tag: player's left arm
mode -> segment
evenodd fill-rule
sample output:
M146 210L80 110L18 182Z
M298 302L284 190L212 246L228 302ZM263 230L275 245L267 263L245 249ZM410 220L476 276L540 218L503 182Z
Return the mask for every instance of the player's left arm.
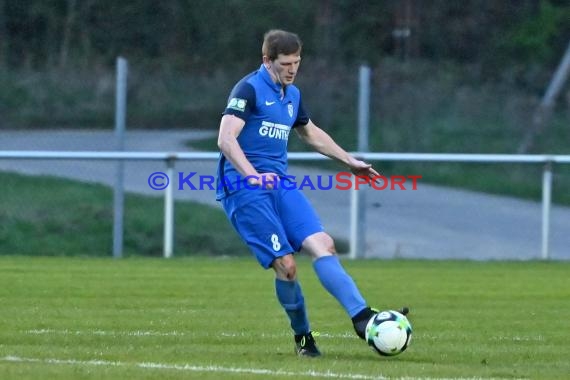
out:
M295 130L302 140L318 152L339 162L347 166L354 175L361 176L365 176L371 178L378 177L380 174L373 168L371 164L367 163L352 156L336 143L329 134L317 126L309 119L307 123L308 124L296 126Z

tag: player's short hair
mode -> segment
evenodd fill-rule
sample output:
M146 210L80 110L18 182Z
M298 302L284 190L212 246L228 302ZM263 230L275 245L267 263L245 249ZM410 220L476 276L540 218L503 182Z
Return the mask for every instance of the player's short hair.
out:
M301 52L302 43L297 34L277 29L272 29L265 33L262 48L262 55L267 57L272 61L276 59L279 54L287 55Z

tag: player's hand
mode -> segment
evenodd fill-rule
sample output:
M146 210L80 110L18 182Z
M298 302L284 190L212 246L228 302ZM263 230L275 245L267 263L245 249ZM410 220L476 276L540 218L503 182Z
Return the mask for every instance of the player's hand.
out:
M258 186L264 189L272 189L276 187L279 180L279 176L275 173L262 173L256 176L252 176L248 178L248 185L253 186Z
M360 160L354 158L350 161L349 166L351 171L355 176L364 177L368 179L371 185L373 180L377 184L378 183L380 175L372 166L372 165Z

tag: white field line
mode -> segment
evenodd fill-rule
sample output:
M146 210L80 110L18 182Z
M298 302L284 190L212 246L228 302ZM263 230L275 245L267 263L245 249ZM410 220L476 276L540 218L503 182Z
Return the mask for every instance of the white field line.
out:
M55 365L101 366L112 367L136 367L145 369L172 370L193 372L241 373L246 374L272 376L282 376L297 377L302 376L320 378L328 378L370 380L374 379L381 380L387 380L390 378L380 375L375 376L362 374L337 373L330 371L325 372L311 371L291 371L254 368L227 367L211 365L207 366L186 364L170 364L146 362L132 363L116 361L98 360L55 359L53 358L29 358L14 356L4 356L0 361L16 363L35 363ZM406 380L491 380L500 378L482 378L478 377L462 378L428 378L406 377L393 378L393 379Z
M492 337L492 340L499 341L538 341L536 342L544 341L546 340L544 336L540 335L536 335L538 336L498 336Z
M119 336L134 336L138 337L157 336L188 336L190 337L211 335L206 333L202 334L191 332L172 331L168 332L152 331L117 331L95 330L70 330L66 329L62 330L50 329L34 329L23 331L23 333L31 335L77 335L110 336L114 337ZM231 333L223 332L218 335L224 337L254 337L275 338L290 337L291 335L286 333L278 334L269 334L265 333L257 334L243 332ZM355 339L357 335L347 332L340 334L332 334L320 333L319 337L332 338L348 338Z
M148 337L159 336L181 336L194 337L211 335L204 333L173 331L166 332L154 331L117 331L95 330L71 330L65 329L61 330L51 329L33 329L23 331L23 333L31 335L68 335L109 336L115 337L120 336ZM223 332L218 335L225 338L248 337L277 338L290 337L290 334L285 333L277 334L270 334L266 333L256 334L245 332L239 332L233 333ZM488 339L492 341L512 341L516 342L525 341L546 341L545 337L541 335L533 336L493 336ZM336 334L320 333L319 337L335 339L355 339L356 335L350 331L344 333ZM428 340L438 340L440 337L427 334L423 334L421 339Z
M140 337L149 336L183 336L190 335L183 332L173 331L169 332L147 331L116 331L94 330L70 330L66 329L62 330L48 329L33 329L24 331L25 334L36 335L85 335L106 336L110 336L114 337L119 336L142 336Z

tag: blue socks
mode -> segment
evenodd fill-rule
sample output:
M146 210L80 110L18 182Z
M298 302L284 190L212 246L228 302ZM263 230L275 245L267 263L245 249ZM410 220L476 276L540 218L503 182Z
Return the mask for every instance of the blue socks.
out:
M313 262L313 267L323 287L333 296L337 299L351 318L367 307L366 303L354 281L343 268L338 257L335 255L330 256L324 256L319 258Z
M286 281L278 279L275 279L275 286L277 298L285 310L290 320L292 329L296 335L302 335L307 334L310 330L301 287L297 281Z
M358 313L367 308L367 304L358 289L355 283L342 266L339 259L335 254L331 256L324 256L318 259L313 262L313 267L322 285L330 294L336 298L351 318L355 317ZM309 332L310 328L305 307L304 299L301 288L297 280L293 281L288 281L275 279L275 286L277 298L286 312L290 320L292 329L296 335L303 335Z

